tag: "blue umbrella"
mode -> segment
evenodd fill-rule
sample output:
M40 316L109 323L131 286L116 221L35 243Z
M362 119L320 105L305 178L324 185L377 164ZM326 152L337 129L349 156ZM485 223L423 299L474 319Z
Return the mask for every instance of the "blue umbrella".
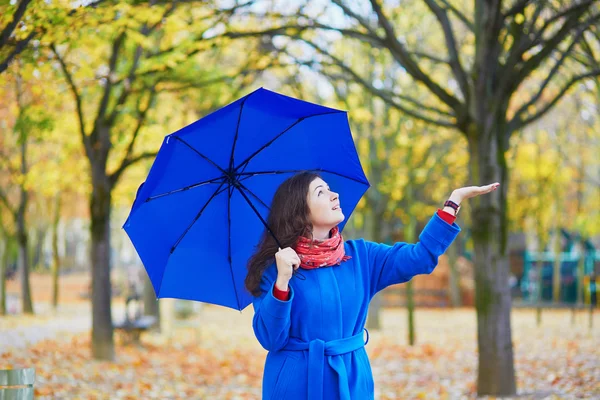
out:
M341 205L348 217L369 186L353 142L346 112L299 100L261 88L246 96L165 137L147 178L140 187L124 227L143 263L153 285L157 297L196 300L242 310L252 301L252 295L245 289L246 265L265 228L271 200L278 186L295 173L306 170L318 172L340 196Z

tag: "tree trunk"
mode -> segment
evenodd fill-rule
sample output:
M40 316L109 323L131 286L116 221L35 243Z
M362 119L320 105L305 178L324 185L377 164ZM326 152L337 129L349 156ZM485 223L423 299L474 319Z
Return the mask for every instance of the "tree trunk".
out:
M8 264L10 249L9 239L5 238L2 243L3 245L2 250L2 254L0 258L0 315L6 315L6 273Z
M44 226L33 229L32 236L34 243L31 244L32 257L31 258L31 266L33 271L38 271L44 267L43 262L42 255L44 240L47 232L47 228L48 227Z
M154 316L157 318L157 324L152 328L156 331L160 332L160 311L159 302L157 298L152 284L147 273L145 271L143 272L144 278L144 290L143 294L144 302L144 314Z
M379 316L382 303L381 296L381 292L380 292L374 296L370 303L367 318L366 325L368 329L378 330L381 328L380 315ZM367 215L365 223L367 226L367 232L369 232L370 237L369 239L376 242L381 242L382 215L377 215L376 211L373 208Z
M34 314L33 306L32 304L29 277L29 256L27 244L28 241L27 234L20 231L18 234L18 269L20 273L21 279L22 309L24 314Z
M59 295L59 276L60 262L58 250L58 228L60 219L61 201L61 195L57 193L55 201L54 217L52 227L52 251L53 255L52 270L52 288L53 286L52 303L55 310L58 307Z
M582 251L581 249L580 256L577 266L577 283L576 287L577 293L577 305L583 305L583 295L584 291L583 285L583 281L585 273L585 260L586 252L584 248L584 244L581 242Z
M561 300L561 263L561 245L560 228L558 224L555 230L555 234L553 250L554 257L552 287L552 297L554 302L559 303ZM558 201L557 197L554 201Z
M368 311L366 325L367 329L377 330L381 329L381 323L379 314L382 306L381 292L378 292L372 299L369 305L369 309Z
M510 396L516 394L516 388L511 331L511 295L509 285L509 265L507 253L506 195L508 187L507 169L503 150L497 147L503 143L501 130L503 125L484 117L483 132L469 135L470 158L470 180L473 185L481 185L496 182L500 183L499 191L470 199L472 212L476 290L475 294L478 328L478 395Z
M21 274L21 288L23 312L26 314L33 314L34 312L32 303L29 276L30 262L28 248L28 240L26 220L26 214L28 199L28 192L23 183L20 183L20 199L17 214L17 239L19 248L18 257L18 268ZM21 172L25 177L27 173L27 162L26 158L27 150L27 138L25 134L22 134L21 141Z
M590 304L588 316L588 324L589 332L591 333L593 330L594 305L593 305L590 300ZM596 296L597 300L598 298L598 294Z
M542 276L543 268L543 261L538 259L536 263L537 277L536 275L537 281L537 292L536 297L537 295L536 320L537 327L541 326L542 318L542 309L541 302L543 301L542 296L543 274Z
M22 310L25 314L33 314L34 312L32 303L31 294L29 275L30 264L28 246L28 237L25 225L25 208L26 200L21 202L24 204L20 207L18 215L17 224L18 262L18 270L20 274L21 282L21 288Z
M462 306L461 290L460 283L460 276L457 269L458 251L460 244L455 239L455 243L451 244L447 252L449 268L449 289L451 304L453 308L457 308Z
M572 317L571 322L573 326L576 324L576 318L577 308L583 305L583 288L584 268L585 254L584 245L585 244L581 243L582 249L580 252L580 257L577 263L576 272L576 305L572 309Z
M160 307L161 318L162 322L161 330L162 334L167 338L167 343L171 344L174 336L175 330L175 303L176 299L170 298L164 298L159 301L163 304Z
M414 316L415 308L413 284L412 280L406 283L406 299L408 319L408 342L411 347L415 344L415 329ZM412 212L409 216L409 222L404 227L404 241L408 243L415 243L415 234L416 220ZM412 203L412 197L411 184L409 183L407 192L411 193L407 200Z
M93 171L93 189L90 200L91 228L92 298L92 351L94 359L105 360L114 360L114 343L111 310L110 252L110 225L111 203L111 189L103 167ZM96 165L92 165L93 170Z

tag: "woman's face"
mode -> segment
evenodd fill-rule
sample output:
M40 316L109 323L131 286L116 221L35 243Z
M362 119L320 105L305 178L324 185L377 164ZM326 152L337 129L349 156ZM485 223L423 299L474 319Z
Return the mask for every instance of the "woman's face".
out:
M327 183L320 178L315 178L309 186L308 198L308 202L310 213L310 218L313 225L313 229L325 229L329 230L333 228L343 221L345 217L340 206L338 193L331 191Z

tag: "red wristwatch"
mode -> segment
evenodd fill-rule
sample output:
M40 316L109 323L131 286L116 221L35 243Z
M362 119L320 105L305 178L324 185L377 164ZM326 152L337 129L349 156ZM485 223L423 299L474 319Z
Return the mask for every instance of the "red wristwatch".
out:
M455 210L455 216L457 216L461 206L450 200L448 200L444 203L444 207L449 207Z

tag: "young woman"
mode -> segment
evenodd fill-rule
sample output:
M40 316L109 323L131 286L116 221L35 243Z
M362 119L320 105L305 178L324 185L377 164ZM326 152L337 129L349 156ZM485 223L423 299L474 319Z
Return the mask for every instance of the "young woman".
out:
M344 241L337 226L346 218L339 204L339 197L320 176L308 171L293 176L281 184L274 196L267 223L283 248L279 248L272 236L266 231L248 265L248 273L245 283L248 290L255 296L253 326L257 339L268 352L264 370L262 391L263 399L306 399L310 400L331 399L374 399L374 385L372 372L365 348L364 328L369 302L376 293L390 285L409 281L414 275L431 273L437 264L438 260L461 230L454 222L460 201L498 189L498 183L480 187L474 186L461 188L454 191L443 209L436 212L421 233L417 244L397 243L392 246L367 241L362 239Z

